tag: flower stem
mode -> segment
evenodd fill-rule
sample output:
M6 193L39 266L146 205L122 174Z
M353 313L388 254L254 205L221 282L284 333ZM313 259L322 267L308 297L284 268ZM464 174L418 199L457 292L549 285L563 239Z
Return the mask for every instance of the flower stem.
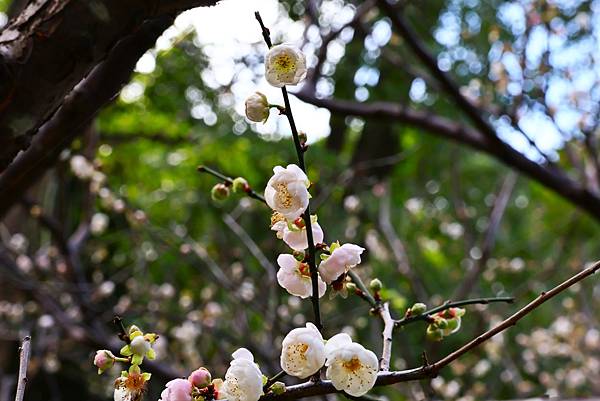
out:
M311 299L313 308L315 324L320 331L323 329L320 312L318 284L318 272L316 264L316 248L314 242L312 230L312 224L310 216L310 203L304 212L303 217L306 227L308 247L307 255L312 287L312 292ZM281 88L284 101L285 113L288 120L292 133L292 135L298 158L299 166L305 174L307 174L304 157L304 150L301 144L297 128L294 119L287 90L285 86ZM255 12L255 16L261 27L263 37L269 49L272 45L269 31L264 24L259 12Z
M498 302L514 303L514 297L498 297L496 298L480 298L470 299L452 302L448 301L437 307L431 309L419 315L408 316L401 319L395 320L395 327L401 327L417 321L427 321L430 316L438 312L446 310L455 307L476 304L486 304Z
M378 303L375 299L371 294L369 290L365 285L361 278L353 271L349 270L347 273L358 288L362 291L363 295L365 298L373 308L377 308L379 305Z
M222 180L229 185L233 185L233 179L213 169L203 165L197 166L197 171L210 174L219 179ZM266 202L263 196L257 193L248 186L248 187L245 191L248 197L250 197L260 201L266 204Z
M286 375L286 372L282 370L273 376L274 377L269 378L263 387L264 391L266 392L269 388L272 385L281 378Z

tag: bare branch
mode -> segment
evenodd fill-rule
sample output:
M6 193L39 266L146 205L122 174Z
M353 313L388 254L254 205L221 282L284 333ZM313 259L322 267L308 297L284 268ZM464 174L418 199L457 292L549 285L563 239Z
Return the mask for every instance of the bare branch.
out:
M397 234L391 222L391 213L390 208L391 198L389 184L387 190L380 205L379 225L390 247L400 273L407 278L411 289L416 298L424 302L428 300L429 296L424 284L419 275L415 272L410 264L404 243Z
M31 342L31 336L27 336L22 340L22 344L20 348L20 358L18 379L16 392L15 401L23 401L26 386L28 378L27 377L27 371L29 363L30 358Z
M0 193L6 194L0 198L0 216L4 215L8 210L34 182L42 176L45 171L57 161L62 150L70 145L73 140L84 133L85 129L101 107L109 103L129 79L134 66L147 49L154 44L156 39L173 21L172 17L163 17L143 24L135 34L120 41L113 49L107 59L97 66L65 99L60 108L40 129L30 147L18 156L0 176ZM0 130L0 143L2 134Z
M380 360L380 371L389 371L390 365L391 354L392 346L392 339L393 331L395 326L389 310L389 303L385 302L380 307L379 313L383 321L384 327L382 331L382 341L383 339L382 354Z
M433 364L427 364L417 368L400 371L383 371L378 374L375 386L383 386L398 383L436 377L439 371L466 353L470 351L499 333L513 326L520 320L544 303L568 288L593 274L600 269L600 262L597 262L547 292L542 292L539 296L524 307L491 329L480 335L465 345ZM297 399L305 397L339 392L329 380L315 382L309 381L298 385L288 386L285 393L277 395L270 393L262 396L260 401Z

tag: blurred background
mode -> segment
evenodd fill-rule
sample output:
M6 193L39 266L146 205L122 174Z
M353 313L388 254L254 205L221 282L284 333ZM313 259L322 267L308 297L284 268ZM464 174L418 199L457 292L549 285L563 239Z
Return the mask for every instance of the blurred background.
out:
M468 308L461 331L436 344L425 340L425 323L408 326L394 337L392 369L418 367L424 349L432 361L440 358L516 310L521 305L600 258L600 176L598 107L600 99L600 1L568 0L409 0L393 4L372 0L223 0L217 7L184 12L139 61L133 79L38 184L20 199L0 223L0 401L12 400L17 371L19 339L28 333L34 338L26 400L112 400L112 384L120 368L99 377L92 363L95 348L120 348L113 315L160 334L148 400L157 400L165 382L203 365L223 376L234 350L242 345L253 351L265 375L279 372L279 346L284 334L312 317L311 303L289 295L275 282L276 256L287 249L269 228L270 210L251 199L234 196L218 205L209 198L215 178L195 172L201 163L233 177L243 176L261 193L274 167L296 161L287 122L273 113L266 124L250 124L244 117L244 99L258 89L273 103L282 103L279 92L263 80L265 47L253 13L259 9L276 43L290 42L304 49L310 69L306 83L290 89L298 128L307 133L310 148L306 155L315 206L327 241L353 242L368 248L356 272L364 279L381 278L394 315L400 317L415 301L434 306L448 299L514 295L517 304ZM600 395L600 284L595 276L542 306L517 325L456 362L434 380L374 389L371 394L394 401L434 399L461 400L519 399L542 396L581 397ZM375 352L381 348L381 325L359 297L324 297L322 304L326 337L343 330ZM6 23L10 0L0 0L0 27ZM579 198L571 183L584 192Z

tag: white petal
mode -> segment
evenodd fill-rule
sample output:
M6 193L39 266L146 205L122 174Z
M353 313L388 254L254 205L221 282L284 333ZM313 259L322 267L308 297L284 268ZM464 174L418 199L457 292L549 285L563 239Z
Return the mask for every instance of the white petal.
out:
M344 333L339 333L328 340L326 344L325 349L326 355L328 355L339 348L348 345L352 343L352 339L348 334Z
M254 358L251 352L245 348L238 348L231 356L235 359L241 359L248 360L252 362L254 361Z

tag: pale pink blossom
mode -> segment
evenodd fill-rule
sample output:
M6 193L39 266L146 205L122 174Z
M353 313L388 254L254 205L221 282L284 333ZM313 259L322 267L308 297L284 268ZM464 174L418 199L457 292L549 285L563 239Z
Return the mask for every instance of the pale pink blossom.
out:
M162 392L160 401L192 401L192 397L191 395L192 389L192 385L189 380L181 379L174 379L167 383L165 388Z
M361 254L366 249L354 244L344 244L334 249L330 256L319 265L319 272L324 281L329 284L337 279L341 275L346 272L351 268L361 263Z
M278 257L277 262L280 267L277 273L277 282L291 294L304 298L312 296L312 285L309 268L308 264L296 260L292 254L282 254ZM323 296L326 290L326 285L320 277L318 277L318 287L319 297Z

